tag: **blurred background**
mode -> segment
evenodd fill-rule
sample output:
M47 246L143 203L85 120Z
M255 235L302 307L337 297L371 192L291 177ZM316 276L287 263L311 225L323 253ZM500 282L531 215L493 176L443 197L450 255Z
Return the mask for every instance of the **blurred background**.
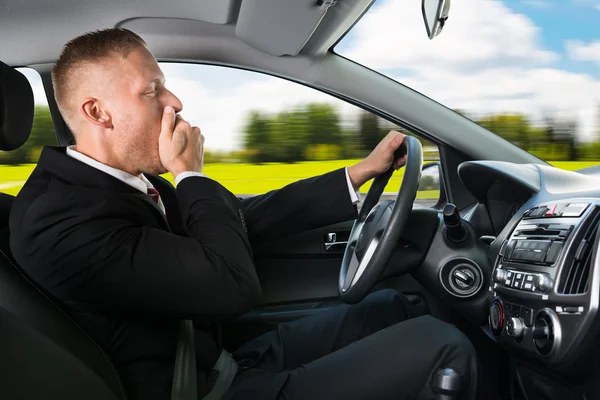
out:
M600 7L597 0L464 0L452 3L450 18L441 35L430 41L425 34L419 0L377 0L369 10L333 49L335 53L374 70L435 100L527 151L559 168L576 170L600 163L600 38L597 30ZM289 183L350 165L365 157L391 129L411 134L389 122L341 100L298 83L256 72L223 66L161 62L160 66L166 77L166 86L181 99L184 106L182 117L201 128L205 138L205 173L238 195L253 195L279 188ZM43 146L57 143L40 76L33 69L21 68L33 87L36 106L32 135L26 145L14 152L0 152L0 190L16 195L33 169ZM437 146L421 138L426 164L439 158ZM418 197L436 198L435 183L424 181ZM402 177L402 169L393 175L386 192L397 193ZM360 192L368 191L368 184Z

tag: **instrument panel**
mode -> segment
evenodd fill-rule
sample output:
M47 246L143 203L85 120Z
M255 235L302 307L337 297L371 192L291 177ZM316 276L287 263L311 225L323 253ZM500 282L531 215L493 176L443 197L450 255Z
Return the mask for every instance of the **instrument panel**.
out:
M493 269L493 282L490 288L489 326L499 342L543 360L548 364L561 365L586 348L581 345L592 332L592 323L597 313L600 281L600 265L597 252L600 224L600 201L593 199L568 199L557 202L540 204L526 210L510 234L502 243Z

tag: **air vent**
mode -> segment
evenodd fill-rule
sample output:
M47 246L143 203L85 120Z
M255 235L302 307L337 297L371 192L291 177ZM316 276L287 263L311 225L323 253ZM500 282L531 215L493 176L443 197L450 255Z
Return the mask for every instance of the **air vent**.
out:
M568 295L583 294L587 292L589 283L590 273L593 263L594 246L597 238L600 215L599 209L595 208L590 214L588 222L585 226L585 232L571 259L571 263L566 263L562 272L557 292L560 294Z

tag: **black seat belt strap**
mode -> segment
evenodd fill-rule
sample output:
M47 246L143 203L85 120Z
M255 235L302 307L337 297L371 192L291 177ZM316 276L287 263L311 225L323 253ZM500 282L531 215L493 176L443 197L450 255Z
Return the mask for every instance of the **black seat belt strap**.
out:
M198 400L197 389L197 377L196 364L195 343L193 325L192 320L181 320L179 336L177 346L172 391L171 400Z
M181 323L177 347L171 400L198 400L197 387L197 378L195 344L193 325L192 321L188 320L182 320ZM237 373L238 365L232 355L223 349L213 369L218 371L218 377L211 390L202 400L221 400L230 387Z

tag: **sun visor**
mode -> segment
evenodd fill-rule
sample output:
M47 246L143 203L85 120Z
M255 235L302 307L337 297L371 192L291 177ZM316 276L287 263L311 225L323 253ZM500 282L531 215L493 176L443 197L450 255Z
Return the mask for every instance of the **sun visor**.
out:
M247 44L268 54L277 56L286 55L297 55L309 39L323 19L329 7L334 6L337 0L242 0L236 27L236 36Z

